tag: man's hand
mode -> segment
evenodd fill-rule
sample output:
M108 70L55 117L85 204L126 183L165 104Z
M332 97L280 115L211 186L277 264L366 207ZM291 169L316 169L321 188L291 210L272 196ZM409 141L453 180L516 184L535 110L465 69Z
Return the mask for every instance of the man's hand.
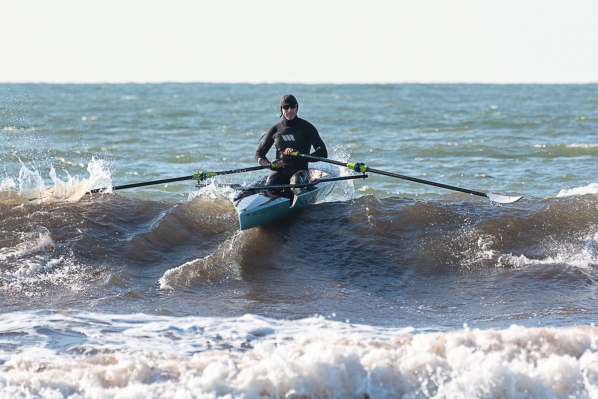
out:
M272 162L272 169L284 168L285 166L284 162L282 160L278 160L274 162Z

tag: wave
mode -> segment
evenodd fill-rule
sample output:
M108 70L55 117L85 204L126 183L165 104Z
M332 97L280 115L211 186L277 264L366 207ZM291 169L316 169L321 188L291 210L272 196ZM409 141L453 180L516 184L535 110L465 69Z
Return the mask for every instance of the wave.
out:
M594 195L598 194L598 183L592 183L588 185L583 187L579 187L571 189L563 189L558 192L557 197L577 196L588 195Z
M219 246L215 252L203 258L189 261L180 266L167 270L159 281L161 289L174 289L173 286L194 286L200 283L212 284L216 279L232 277L240 279L238 276L240 267L237 261L239 247L236 245L236 239L240 234L236 234L232 239L227 240Z
M303 318L330 308L369 324L394 325L406 320L416 326L455 325L456 320L475 320L485 326L505 326L514 318L535 325L535 316L559 325L584 322L591 313L598 260L598 199L593 196L527 198L514 204L498 205L471 195L453 194L429 200L394 197L380 199L370 194L349 200L333 201L305 207L281 222L239 232L237 216L229 199L217 192L206 192L181 203L147 200L112 194L86 197L76 202L51 202L30 206L0 205L0 296L5 311L45 308L51 300L52 307L115 312L125 310L185 316L191 314L236 316L245 313L282 317ZM479 307L461 305L475 297L487 305ZM530 304L513 309L512 297Z
M0 350L0 394L5 397L38 396L138 396L162 398L177 396L212 397L300 397L304 398L431 397L457 398L464 397L594 397L598 392L598 329L592 325L561 328L527 328L515 325L499 330L462 329L436 332L415 330L411 328L381 328L333 320L334 315L287 321L248 315L236 318L166 317L162 316L102 314L83 312L40 312L11 313L0 315L0 332L3 344Z
M517 268L541 262L562 264L588 268L598 264L598 229L594 222L597 218L598 199L591 196L576 196L526 200L506 206L495 205L471 196L457 194L425 201L394 197L382 199L369 195L350 200L324 203L308 207L282 222L243 232L238 231L236 214L228 199L217 193L195 195L189 202L175 204L123 197L114 193L70 203L59 202L32 207L0 206L0 216L3 222L0 232L5 238L0 248L0 265L4 265L4 279L33 259L41 260L39 267L30 266L31 274L47 273L54 268L48 266L61 257L69 257L93 264L99 259L120 259L127 264L161 265L164 270L158 277L163 287L207 280L197 279L209 270L224 276L234 276L234 270L258 268L265 257L274 262L286 251L297 255L308 262L325 263L330 268L340 268L362 258L379 265L393 265L422 270L451 268L465 270L502 267Z

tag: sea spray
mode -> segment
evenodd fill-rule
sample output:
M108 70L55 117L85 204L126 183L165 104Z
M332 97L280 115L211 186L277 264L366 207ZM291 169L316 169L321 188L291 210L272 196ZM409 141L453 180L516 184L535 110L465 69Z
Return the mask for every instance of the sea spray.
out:
M92 189L99 187L106 188L104 192L111 192L111 175L107 163L103 160L92 157L87 167L89 177L80 179L78 175L71 176L69 172L65 170L66 176L65 181L59 178L53 165L50 166L49 176L53 183L53 186L46 186L41 172L35 167L31 169L24 165L21 166L18 179L18 192L14 193L10 191L17 187L12 178L5 178L0 186L0 191L7 193L1 198L18 197L31 203L66 202L77 202Z
M18 179L19 185L19 197L32 201L39 200L44 200L44 198L51 198L52 196L51 191L47 191L45 185L44 181L40 173L35 169L32 170L23 165L20 170Z
M107 189L104 192L111 192L111 177L105 161L100 159L96 159L93 156L87 167L89 174L89 178L80 180L77 174L73 178L66 170L67 180L63 181L58 178L53 167L51 169L50 176L54 184L54 199L61 200L68 202L76 202L92 189L98 187Z
M0 192L4 192L13 190L16 188L16 184L12 178L9 177L4 179L0 182Z

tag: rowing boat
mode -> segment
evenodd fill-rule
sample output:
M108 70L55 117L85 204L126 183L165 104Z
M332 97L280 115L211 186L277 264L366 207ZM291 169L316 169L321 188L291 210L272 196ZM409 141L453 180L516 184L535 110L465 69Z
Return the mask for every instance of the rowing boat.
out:
M270 223L293 214L296 210L310 204L314 204L321 201L331 193L339 180L343 180L368 177L367 175L334 177L318 169L310 169L309 182L300 184L290 185L265 186L267 176L253 183L250 187L242 188L237 187L238 193L233 199L233 204L238 214L240 230L244 230ZM292 194L289 189L299 189L298 194Z
M290 215L300 208L320 201L330 194L335 187L336 181L328 181L322 182L316 185L296 185L300 190L297 195L285 195L280 190L288 190L293 185L287 185L264 187L267 177L265 177L251 185L255 188L261 188L260 192L246 189L239 191L237 195L233 200L234 206L238 214L240 230L245 230L272 222L281 219ZM312 169L310 172L309 184L327 177L326 173L320 170Z
M238 214L240 231L270 223L290 215L298 209L321 201L329 195L335 187L337 182L343 180L366 179L368 174L343 176L333 175L317 169L309 169L309 179L306 183L278 185L266 185L267 175L248 186L237 184L211 182L206 184L205 179L199 179L196 187L201 188L212 185L231 188L236 191L231 200ZM222 172L218 174L230 174L229 172L245 171L246 169Z

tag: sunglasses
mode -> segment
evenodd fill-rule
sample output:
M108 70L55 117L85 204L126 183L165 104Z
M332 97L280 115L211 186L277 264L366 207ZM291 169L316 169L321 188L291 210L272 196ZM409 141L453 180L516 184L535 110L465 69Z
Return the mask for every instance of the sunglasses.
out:
M297 108L298 104L294 104L296 105L285 105L281 107L285 110L288 110L289 108L293 109Z

